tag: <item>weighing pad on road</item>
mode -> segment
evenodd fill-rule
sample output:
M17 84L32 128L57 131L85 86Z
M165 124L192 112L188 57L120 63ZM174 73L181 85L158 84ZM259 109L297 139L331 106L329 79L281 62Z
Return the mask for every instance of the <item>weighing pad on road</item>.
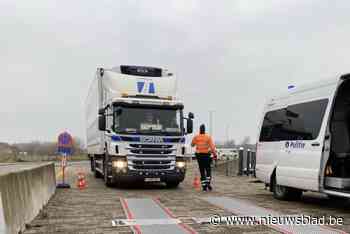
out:
M113 220L112 222L116 227L119 223L120 226L124 225L129 225L133 227L135 233L150 234L165 234L163 233L173 234L196 233L178 219L175 219L166 208L162 207L157 200L153 199L141 198L130 198L126 199L121 199L122 204L124 210L128 217L128 219L124 220Z
M263 208L250 203L244 200L226 197L205 197L200 199L202 199L212 204L222 208L236 215L245 216L266 217L270 215L276 217L280 217L285 215L279 213L279 212ZM307 234L312 233L329 234L333 234L345 233L345 232L317 225L270 225L268 226L280 232L286 233Z

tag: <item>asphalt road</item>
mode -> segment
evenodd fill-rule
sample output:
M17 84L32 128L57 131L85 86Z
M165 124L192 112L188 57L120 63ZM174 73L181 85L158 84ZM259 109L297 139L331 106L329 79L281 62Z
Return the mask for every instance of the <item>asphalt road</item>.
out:
M134 233L129 226L119 227L112 227L112 219L126 219L127 215L123 208L122 199L156 199L177 219L198 233L287 233L272 227L261 225L222 225L216 226L209 224L198 224L192 218L205 218L215 215L233 215L230 211L222 207L208 202L203 199L209 196L232 198L242 200L259 207L283 214L299 214L310 215L314 217L331 216L342 217L345 224L331 227L350 233L350 202L332 200L322 195L315 193L305 193L300 201L278 201L273 198L271 193L265 189L264 185L249 177L228 177L218 172L214 173L214 192L203 192L193 189L193 180L197 172L197 165L193 162L189 167L185 181L176 189L168 189L159 184L147 185L132 185L122 188L106 188L101 178L97 179L90 173L88 162L70 164L68 171L68 180L72 187L68 190L58 190L43 210L27 227L26 234L43 233ZM76 188L77 172L86 172L88 185L86 189L80 190ZM62 176L58 169L57 176Z

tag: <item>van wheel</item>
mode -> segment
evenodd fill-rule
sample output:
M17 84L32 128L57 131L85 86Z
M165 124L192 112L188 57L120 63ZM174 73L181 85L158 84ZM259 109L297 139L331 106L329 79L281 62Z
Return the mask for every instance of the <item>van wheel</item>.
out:
M274 176L272 181L273 197L279 200L299 200L302 194L302 190L292 188L280 185L278 185L276 181L276 177Z

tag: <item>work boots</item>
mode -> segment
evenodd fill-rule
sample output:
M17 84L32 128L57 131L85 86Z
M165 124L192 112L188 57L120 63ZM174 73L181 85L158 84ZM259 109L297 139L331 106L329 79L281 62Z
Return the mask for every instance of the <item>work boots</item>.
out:
M211 182L211 177L207 177L206 180L207 184L206 184L208 189L210 190L208 191L212 191Z
M210 191L212 191L212 188L210 184L208 184L207 187L209 190Z
M205 191L207 191L207 181L206 180L202 180L201 182L202 186L202 190Z

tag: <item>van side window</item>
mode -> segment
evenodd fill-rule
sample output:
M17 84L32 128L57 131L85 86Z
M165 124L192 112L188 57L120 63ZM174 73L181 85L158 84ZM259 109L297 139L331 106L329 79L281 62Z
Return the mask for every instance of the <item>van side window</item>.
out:
M288 140L312 140L317 138L321 127L328 101L327 99L320 100L288 106L286 113L288 121L288 125L286 127L287 132L288 136Z
M259 140L261 142L281 141L288 140L311 140L316 139L318 135L322 124L323 116L324 116L328 101L328 99L319 100L305 103L291 105L284 109L275 110L266 113L263 123Z
M260 141L280 141L284 138L284 134L283 127L284 126L286 121L287 121L285 113L285 109L280 109L273 111L267 112L264 118L263 124L260 137Z

